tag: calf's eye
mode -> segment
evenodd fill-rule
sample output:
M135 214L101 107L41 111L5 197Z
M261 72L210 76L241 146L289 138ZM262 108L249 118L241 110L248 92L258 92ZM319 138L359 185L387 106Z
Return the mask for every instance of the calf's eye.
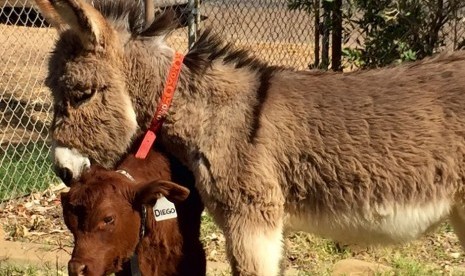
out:
M105 224L110 224L114 222L114 217L112 216L108 216L103 219L103 220Z

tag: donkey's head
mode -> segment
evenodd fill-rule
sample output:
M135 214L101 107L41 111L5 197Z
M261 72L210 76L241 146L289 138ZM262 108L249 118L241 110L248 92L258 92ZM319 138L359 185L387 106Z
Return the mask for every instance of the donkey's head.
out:
M139 127L140 122L150 121L150 115L143 113L149 109L153 111L152 106L142 106L133 93L138 93L139 99L150 95L143 95L156 85L162 85L162 76L146 72L157 70L164 72L170 61L174 51L165 45L163 39L167 32L175 27L174 13L168 11L157 17L151 25L144 22L144 10L138 1L114 0L94 0L92 5L82 0L35 0L42 13L59 31L59 38L50 59L46 84L52 91L54 102L54 117L51 125L53 144L53 160L56 173L67 183L76 178L92 163L97 163L107 168L113 167L126 153L134 138L142 131ZM156 91L151 91L150 99ZM165 66L163 58L167 60ZM156 75L159 79L151 76Z

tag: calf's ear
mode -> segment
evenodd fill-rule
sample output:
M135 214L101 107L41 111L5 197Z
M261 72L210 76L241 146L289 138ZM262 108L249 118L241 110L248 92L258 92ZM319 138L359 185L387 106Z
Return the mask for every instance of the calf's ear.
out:
M188 189L170 181L162 180L155 180L140 185L136 192L135 201L142 204L155 205L156 201L163 196L167 198L170 202L178 203L184 201L188 197L189 193Z

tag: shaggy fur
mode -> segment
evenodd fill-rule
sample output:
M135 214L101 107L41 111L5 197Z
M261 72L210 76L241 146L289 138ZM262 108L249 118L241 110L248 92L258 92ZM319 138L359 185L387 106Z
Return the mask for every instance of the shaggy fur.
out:
M277 275L282 252L281 239L285 229L304 230L341 241L373 243L392 243L403 242L416 238L450 216L460 240L465 244L464 204L465 108L465 52L443 54L423 61L391 68L344 74L338 73L301 72L270 67L240 50L235 50L207 31L187 54L173 102L159 137L164 146L194 172L197 187L208 210L225 233L228 253L234 275ZM71 29L62 33L50 61L48 82L55 100L56 110L52 136L58 146L68 149L72 154L66 155L55 149L55 165L59 170L66 169L75 179L81 174L86 160L111 167L124 156L133 138L143 133L148 126L160 97L174 51L163 42L164 36L144 37L114 28L125 24L107 20L90 6L72 13L58 12ZM76 6L81 0L58 0L61 6ZM92 28L84 26L77 28L76 22L93 22ZM89 97L81 87L96 87ZM135 127L131 118L136 117Z
M135 180L132 180L120 173L94 166L83 174L80 179L72 184L69 192L62 194L63 213L66 224L73 234L75 242L72 258L69 263L69 275L106 275L114 272L118 275L132 275L128 259L136 253L142 275L158 275L162 276L173 275L205 275L206 271L205 253L200 238L200 223L203 205L194 186L192 174L174 160L169 160L159 152L151 151L146 160L136 159L133 154L126 157L118 168L127 172ZM178 218L157 222L151 210L161 194L176 203ZM141 212L142 206L146 206L147 214L144 237L140 239ZM171 177L183 186L169 182Z

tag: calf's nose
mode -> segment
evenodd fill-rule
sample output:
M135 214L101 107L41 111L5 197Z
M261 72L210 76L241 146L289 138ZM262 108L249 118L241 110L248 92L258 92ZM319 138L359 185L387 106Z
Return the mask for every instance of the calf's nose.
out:
M70 276L84 276L84 274L86 270L86 265L76 261L70 261L68 264L68 272Z

